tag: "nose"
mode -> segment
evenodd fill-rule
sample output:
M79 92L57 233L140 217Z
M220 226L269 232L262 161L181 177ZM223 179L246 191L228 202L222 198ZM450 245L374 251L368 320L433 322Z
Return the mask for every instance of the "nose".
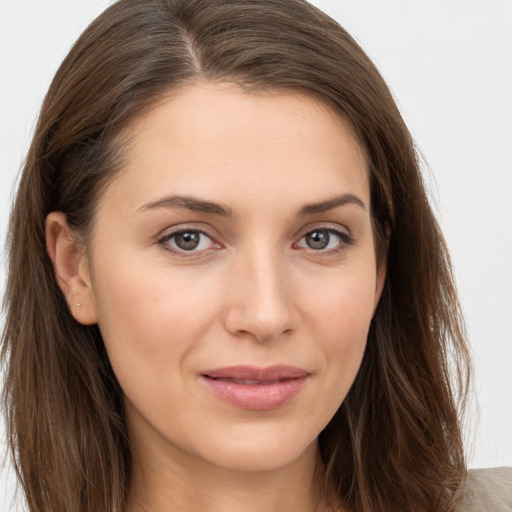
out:
M277 254L261 253L240 257L234 265L233 271L229 277L229 283L226 290L227 306L224 320L226 329L231 333L239 337L248 337L261 341L275 340L290 334L297 328L299 318L294 304L293 283L285 262Z

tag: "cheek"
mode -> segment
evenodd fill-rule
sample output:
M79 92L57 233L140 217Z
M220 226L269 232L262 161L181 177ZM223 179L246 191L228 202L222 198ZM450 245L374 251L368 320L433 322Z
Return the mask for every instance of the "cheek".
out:
M376 293L376 273L371 271L371 265L361 265L343 269L337 274L327 277L316 286L303 291L306 301L303 306L304 312L303 316L310 319L315 329L326 334L327 339L338 339L342 345L346 344L350 345L352 340L366 339L370 322L373 315Z
M209 291L215 288L206 278L192 280L193 276L173 271L168 267L134 259L120 257L100 266L95 274L95 292L98 311L98 323L114 371L123 389L129 386L135 375L140 385L145 377L156 386L165 384L159 380L180 371L180 363L203 336L215 314L215 306L218 302Z
M366 271L359 271L355 269L346 273L339 279L332 279L325 286L323 292L309 293L308 301L304 308L308 310L308 327L312 337L321 348L323 360L322 365L326 375L324 396L330 399L329 411L328 416L333 414L341 404L349 390L357 374L364 354L369 329L374 310L375 292L376 288L375 278L366 266Z

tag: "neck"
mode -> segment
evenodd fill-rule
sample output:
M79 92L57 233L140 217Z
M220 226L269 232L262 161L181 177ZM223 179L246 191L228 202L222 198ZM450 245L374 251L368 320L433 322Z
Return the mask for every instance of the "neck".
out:
M217 512L289 512L325 512L327 508L320 498L321 475L321 463L316 442L290 464L270 471L238 471L219 467L176 450L172 455L161 451L150 454L145 450L147 457L140 458L134 450L134 468L126 512L169 512L177 510L192 512L210 510Z

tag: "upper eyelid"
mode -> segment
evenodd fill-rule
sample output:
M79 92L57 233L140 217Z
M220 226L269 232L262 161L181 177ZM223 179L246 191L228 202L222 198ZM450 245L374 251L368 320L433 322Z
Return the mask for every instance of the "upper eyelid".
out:
M300 237L300 239L309 234L316 231L326 231L330 233L348 236L350 236L350 233L346 232L342 229L339 228L329 227L320 226L315 228L309 229L303 232L303 233Z
M310 229L302 234L297 240L294 244L298 243L302 240L309 234L316 231L326 231L336 236L340 239L341 243L347 244L352 242L353 238L351 234L343 231L343 230L337 228L321 227Z
M166 234L159 238L160 241L165 241L171 239L176 236L183 233L192 232L196 232L207 237L213 241L214 242L215 242L214 238L212 236L205 232L201 230L197 229L181 229L183 230L178 230L170 232Z
M211 230L205 228L186 224L184 225L180 224L175 226L165 228L164 230L160 231L156 237L159 241L170 238L181 233L189 231L194 231L202 234L210 238L215 241L217 237L209 231Z
M351 230L347 227L336 223L324 222L319 222L317 223L312 223L308 225L301 228L295 233L294 238L299 239L312 232L316 230L325 230L334 232L342 234L346 236L351 237L352 235Z

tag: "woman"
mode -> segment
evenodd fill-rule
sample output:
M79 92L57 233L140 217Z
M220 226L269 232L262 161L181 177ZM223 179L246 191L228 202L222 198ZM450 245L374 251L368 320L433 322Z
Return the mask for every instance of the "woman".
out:
M425 195L412 141L382 78L355 42L333 21L303 1L121 0L106 11L85 31L60 68L45 100L12 213L4 354L9 364L5 392L11 445L30 511L291 510L395 511L400 510L453 510L463 493L466 472L458 416L466 394L468 358L461 317L444 242Z

